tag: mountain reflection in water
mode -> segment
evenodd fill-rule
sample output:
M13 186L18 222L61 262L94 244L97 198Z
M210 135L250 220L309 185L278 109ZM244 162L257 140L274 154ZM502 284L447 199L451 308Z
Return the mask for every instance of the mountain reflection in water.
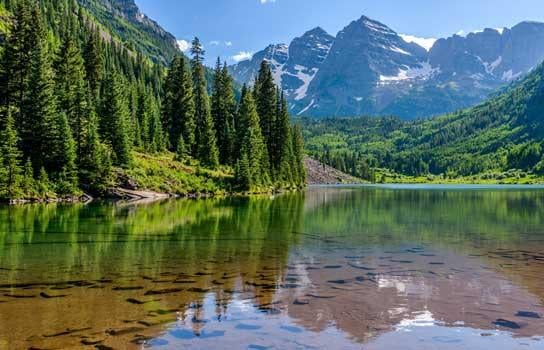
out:
M492 346L496 349L544 349L544 226L544 191L540 189L479 189L439 188L326 187L309 189L305 194L288 194L275 197L240 198L193 201L178 200L140 205L123 204L59 205L0 207L0 349L100 348L129 349L152 348L239 349L361 349L485 349Z

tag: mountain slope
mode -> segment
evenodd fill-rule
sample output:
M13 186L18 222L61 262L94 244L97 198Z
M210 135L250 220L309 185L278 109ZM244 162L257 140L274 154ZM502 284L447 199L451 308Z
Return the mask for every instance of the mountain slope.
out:
M483 101L502 88L527 74L544 59L544 23L523 22L510 29L488 29L462 37L458 35L436 41L428 51L380 22L364 16L348 25L334 38L322 30L316 32L317 41L309 40L308 33L296 39L289 45L274 45L254 56L252 60L242 62L230 68L239 82L250 83L261 60L268 59L277 70L276 80L286 91L292 105L292 113L298 115L317 116L396 115L404 119L413 119L437 115L472 106ZM294 48L302 41L307 47L314 48L304 55L294 55ZM319 47L325 48L320 52L319 60L315 59ZM304 57L309 57L314 64L308 64ZM306 67L305 71L297 70L292 67ZM298 77L293 85L293 76Z
M132 48L150 57L153 61L165 64L169 63L175 55L179 53L176 38L151 19L141 12L133 0L77 0L79 4L89 11L97 20L103 26L114 36L124 43L128 48Z
M252 83L257 75L260 65L263 60L269 61L277 84L281 85L287 95L293 100L298 100L305 97L307 89L321 67L327 56L335 38L321 28L317 27L305 33L300 37L294 39L289 46L285 44L269 45L266 49L255 54L251 59L230 67L230 70L236 80L243 83Z
M544 136L544 65L540 65L523 80L501 95L475 107L444 116L416 122L405 122L392 118L364 118L314 121L306 120L308 145L312 154L329 147L336 154L355 152L360 154L374 167L387 168L406 175L443 174L450 176L465 176L477 174L504 172L513 169L540 174L544 173L544 153L542 148Z

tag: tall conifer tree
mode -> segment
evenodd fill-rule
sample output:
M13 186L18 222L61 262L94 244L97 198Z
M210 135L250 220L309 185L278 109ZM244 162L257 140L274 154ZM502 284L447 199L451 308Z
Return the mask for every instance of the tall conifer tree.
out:
M14 125L13 119L10 113L8 112L5 123L4 129L0 133L0 166L2 169L0 172L0 195L12 199L20 197L23 193L21 193L22 174L23 170L21 166L21 160L22 154L18 148L18 144L19 140Z
M245 93L241 102L239 111L240 119L244 121L242 127L244 131L244 135L242 140L239 160L245 161L246 158L249 169L249 179L251 185L261 186L269 184L269 171L268 173L269 164L266 146L261 131L259 118L253 97L250 93ZM239 168L245 164L238 164Z
M217 147L216 136L210 109L209 99L207 91L207 84L205 74L205 69L203 63L205 53L198 38L195 38L192 43L191 52L193 56L192 63L192 68L194 88L196 131L197 157L203 165L212 168L216 168L219 164L219 156Z
M193 155L196 155L196 135L195 106L193 82L193 78L183 56L176 56L172 63L165 82L164 94L163 98L162 121L164 126L168 133L170 149L176 150L178 141L182 135L188 150L191 150Z
M260 120L261 129L266 143L271 165L275 172L279 166L278 157L278 146L276 143L277 138L276 133L276 122L277 106L276 87L269 63L268 61L264 60L261 65L254 89L255 99Z
M84 62L80 50L72 33L67 28L65 31L63 42L59 51L55 66L56 70L56 89L59 102L59 109L65 113L70 125L75 143L76 151L78 158L82 158L83 144L87 136L83 134L87 128L87 124L91 114L92 106L88 85L85 79L85 71Z
M123 84L120 77L117 73L113 73L104 81L103 98L101 112L101 131L105 141L110 145L113 151L113 161L115 165L126 167L130 166L132 161L130 133L128 124L130 118L127 101L123 89Z

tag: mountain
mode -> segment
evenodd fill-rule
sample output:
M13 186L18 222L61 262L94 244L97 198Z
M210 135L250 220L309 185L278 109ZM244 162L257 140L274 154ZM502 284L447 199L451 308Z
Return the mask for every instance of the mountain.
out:
M128 47L140 52L146 55L156 62L164 64L168 64L176 54L180 52L178 47L176 38L164 29L157 23L141 12L133 0L77 0L79 4L91 13L101 25L105 27L105 31L110 33Z
M321 28L317 27L307 32L300 37L294 39L289 46L284 44L270 45L266 49L255 54L251 59L230 67L231 72L236 80L243 83L252 83L257 75L260 65L263 60L269 61L277 84L282 86L288 96L295 100L304 98L309 85L327 57L334 40L334 37Z
M510 29L489 29L469 34L465 37L457 35L436 41L428 51L405 35L399 34L384 24L363 16L339 32L334 38L319 27L292 41L290 45L272 45L252 58L231 67L232 74L240 82L251 83L261 60L268 59L276 71L276 81L286 91L292 106L292 114L314 116L396 115L404 119L413 119L442 114L477 104L513 81L524 76L544 59L544 24L535 22L523 22Z
M542 112L544 108L544 64L532 70L525 78L509 87L505 92L475 107L439 117L416 121L402 121L397 118L388 117L374 118L370 117L354 118L309 119L305 121L308 148L311 154L318 154L325 150L344 159L340 163L356 154L362 158L364 163L376 168L386 168L402 174L415 176L431 174L450 177L467 176L478 176L482 180L500 180L505 178L544 175L544 120Z

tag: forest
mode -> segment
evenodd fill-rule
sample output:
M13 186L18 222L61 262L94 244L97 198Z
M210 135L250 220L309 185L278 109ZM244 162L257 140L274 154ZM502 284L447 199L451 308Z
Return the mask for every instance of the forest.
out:
M73 0L0 0L0 15L3 34L0 39L0 199L38 199L76 196L84 192L100 196L106 195L109 188L128 182L135 182L144 187L183 194L200 191L219 192L265 192L278 189L292 189L304 186L303 141L300 127L291 125L286 99L275 84L268 63L264 61L254 84L237 91L226 66L219 58L213 72L204 66L205 51L198 38L193 39L190 58L178 53L168 67L116 37L86 9Z
M403 121L396 117L387 116L383 117L326 118L322 119L300 118L297 122L304 127L307 152L327 164L371 182L408 181L425 182L429 181L492 182L541 182L544 172L544 127L542 120L544 89L544 65L539 65L526 78L512 84L502 93L475 107L438 117L413 121Z

